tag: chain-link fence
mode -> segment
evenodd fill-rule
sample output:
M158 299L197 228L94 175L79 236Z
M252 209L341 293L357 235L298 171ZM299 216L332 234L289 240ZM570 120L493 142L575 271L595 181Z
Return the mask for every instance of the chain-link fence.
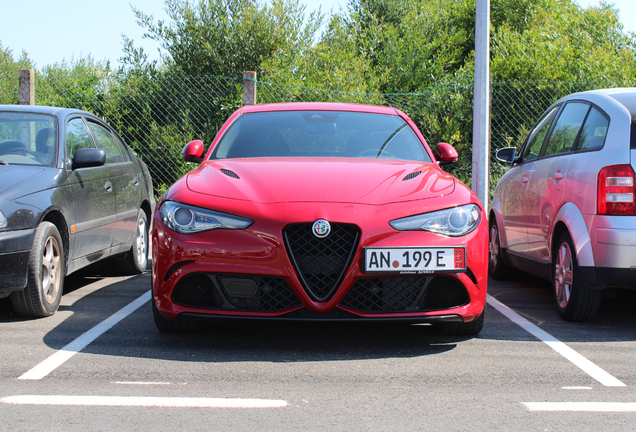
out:
M227 117L242 104L243 78L192 77L156 77L111 74L101 77L58 76L37 77L35 99L35 104L81 108L102 117L117 130L124 139L147 164L153 177L156 187L159 193L192 167L181 160L180 153L184 145L192 139L201 139L208 145ZM425 92L408 94L382 94L356 93L292 86L266 82L257 82L257 103L312 101L345 102L393 106L403 111L412 118L432 147L439 142L448 142L456 146L461 160L449 170L467 184L471 184L472 149L473 83L446 83L429 89ZM569 93L597 88L631 85L627 83L605 81L601 82L492 82L491 137L491 190L507 167L494 160L494 153L500 148L519 145L540 115L550 104ZM17 95L15 100L0 100L0 103L17 103Z

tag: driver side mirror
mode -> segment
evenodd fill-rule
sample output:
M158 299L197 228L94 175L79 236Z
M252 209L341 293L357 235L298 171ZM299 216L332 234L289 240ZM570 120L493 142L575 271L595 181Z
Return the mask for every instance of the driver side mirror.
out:
M512 164L519 161L521 157L515 157L516 152L516 148L512 147L506 147L508 148L503 148L497 151L495 156L498 161L502 162Z
M104 149L90 148L81 148L76 151L73 157L71 166L72 170L83 168L103 166L106 161L106 155Z
M439 165L440 166L448 165L456 163L458 159L458 153L456 149L448 143L441 142L437 144L435 155Z
M202 141L198 140L193 140L184 147L182 151L182 157L186 162L201 163L203 159L204 149L204 145Z

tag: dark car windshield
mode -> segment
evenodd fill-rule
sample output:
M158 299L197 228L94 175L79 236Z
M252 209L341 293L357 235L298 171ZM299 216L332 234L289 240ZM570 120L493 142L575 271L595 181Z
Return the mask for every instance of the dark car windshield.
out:
M10 165L30 165L55 166L57 128L54 116L45 114L9 112L0 112L0 159Z
M431 162L423 144L408 124L400 116L352 112L318 111L283 111L279 112L250 113L239 116L221 138L211 156L212 159L263 157L334 157L398 159L425 162Z

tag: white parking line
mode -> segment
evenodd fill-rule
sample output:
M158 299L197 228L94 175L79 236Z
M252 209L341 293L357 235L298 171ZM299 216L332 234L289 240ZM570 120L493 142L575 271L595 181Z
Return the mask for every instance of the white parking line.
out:
M487 302L506 317L543 342L582 370L605 386L614 387L625 387L626 385L590 361L551 335L530 322L492 296L487 295Z
M525 406L531 411L548 411L553 412L558 411L581 412L636 412L636 403L604 402L526 402L521 404Z
M37 380L41 379L57 368L100 336L129 315L145 303L152 297L151 296L150 290L123 308L77 338L21 376L17 379L24 380Z
M228 408L275 408L284 407L289 404L283 400L255 399L208 398L164 397L129 397L107 396L73 396L51 395L20 395L1 398L0 403L6 404L27 405L107 406L163 407Z

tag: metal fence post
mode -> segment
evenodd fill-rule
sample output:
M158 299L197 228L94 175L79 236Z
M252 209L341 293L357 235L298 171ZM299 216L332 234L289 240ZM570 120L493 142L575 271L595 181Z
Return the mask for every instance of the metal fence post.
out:
M256 83L257 76L255 71L246 71L243 75L243 105L256 105L256 92L257 88Z
M19 70L19 105L35 105L35 83L34 70Z
M474 82L473 134L472 181L472 189L486 210L489 206L489 182L490 160L490 112L489 59L490 55L489 40L490 0L476 0L476 9L475 50Z

